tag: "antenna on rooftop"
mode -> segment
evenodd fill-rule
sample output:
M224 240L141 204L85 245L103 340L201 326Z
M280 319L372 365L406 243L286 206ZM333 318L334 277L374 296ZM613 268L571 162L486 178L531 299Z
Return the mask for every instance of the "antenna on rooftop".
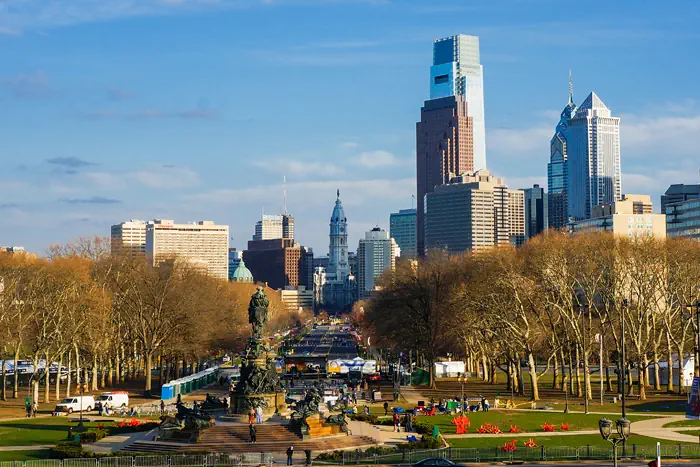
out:
M569 73L569 104L573 104L573 90L572 75L572 71L570 68Z
M286 172L283 176L283 214L288 214L287 207L287 200L286 181Z

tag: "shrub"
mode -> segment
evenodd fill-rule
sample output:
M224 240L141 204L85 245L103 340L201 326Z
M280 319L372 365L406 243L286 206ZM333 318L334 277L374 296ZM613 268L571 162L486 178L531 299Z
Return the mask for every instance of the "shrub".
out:
M404 450L430 449L438 449L442 447L442 446L439 440L431 437L427 437L415 442L401 443L397 445L399 449Z
M376 415L369 414L371 415L364 414L360 413L362 414L350 414L349 416L350 420L358 421L363 422L367 422L371 424L376 424L378 423L378 419Z

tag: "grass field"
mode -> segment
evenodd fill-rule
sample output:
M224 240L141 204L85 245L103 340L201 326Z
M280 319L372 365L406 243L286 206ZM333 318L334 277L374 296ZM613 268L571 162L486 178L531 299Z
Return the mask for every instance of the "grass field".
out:
M696 430L683 430L679 432L687 435L696 436L700 437L700 430Z
M23 461L34 460L47 459L51 458L52 450L34 450L32 451L0 451L0 462L13 461Z
M534 411L530 412L497 410L499 411L479 412L467 414L471 424L468 433L474 433L484 423L496 425L504 432L509 430L511 425L517 426L521 432L541 432L543 423L549 423L555 425L556 431L560 431L560 425L565 422L569 424L569 431L598 430L598 421L602 416L595 414L570 413ZM417 416L414 425L429 426L432 431L432 426L437 425L443 434L455 434L455 426L451 424L453 416ZM632 422L647 419L648 417L636 415L627 416Z
M589 435L545 436L538 436L532 438L539 447L558 447L562 446L581 447L589 446L598 447L611 448L612 446L610 442L603 440L599 434L591 434ZM514 434L512 438L494 437L489 437L485 434L483 437L475 438L448 439L449 444L455 448L482 448L503 446L504 443L513 440L518 440L515 446L519 449L528 449L523 444L530 438L521 436ZM668 443L668 441L637 435L632 435L628 440L628 446L634 444L642 446L655 446L657 441L664 443Z
M19 420L0 423L0 446L20 446L43 445L54 444L67 438L68 428L70 426L76 427L77 423L73 422L67 417L45 417L33 419ZM84 423L87 428L96 428L100 423L106 428L114 426L114 422L106 422L105 421Z
M662 426L665 428L686 427L696 427L700 428L700 420L694 420L688 419L686 420L682 420L668 423Z

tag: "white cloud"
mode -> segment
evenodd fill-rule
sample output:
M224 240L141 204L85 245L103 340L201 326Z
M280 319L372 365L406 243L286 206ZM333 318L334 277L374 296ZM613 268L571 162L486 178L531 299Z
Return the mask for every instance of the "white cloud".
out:
M390 152L383 150L376 150L374 151L362 152L357 156L356 161L359 165L370 168L373 168L397 165L402 162Z
M341 167L334 164L322 162L298 160L294 160L280 158L270 160L254 161L250 164L268 172L281 175L285 174L293 178L335 177L344 174L345 170Z
M512 158L531 157L537 154L549 154L549 143L554 131L557 122L552 125L543 125L528 128L516 129L509 129L503 128L488 130L486 140L488 150L497 153L499 158Z
M345 149L355 149L359 148L360 144L358 142L348 141L347 142L343 142L339 144L340 148Z
M624 158L628 150L634 154L647 155L668 158L691 156L697 157L700 152L700 115L690 116L663 116L655 118L646 118L633 115L622 115L621 120L621 151Z
M201 181L198 174L192 170L186 167L170 166L164 165L150 170L137 172L132 175L145 186L152 188L165 189L186 188L199 185Z

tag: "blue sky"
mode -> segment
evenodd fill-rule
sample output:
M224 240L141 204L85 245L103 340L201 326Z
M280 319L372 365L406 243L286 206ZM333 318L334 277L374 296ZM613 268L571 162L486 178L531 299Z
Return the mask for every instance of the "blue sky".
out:
M659 196L670 183L697 183L700 158L700 59L700 3L694 0L678 1L423 0L0 0L0 244L20 244L41 254L49 244L87 235L108 235L110 225L131 218L167 218L182 222L209 219L231 226L232 245L243 249L261 212L276 213L282 209L282 176L287 172L288 209L296 218L297 239L320 255L327 254L329 216L339 187L350 226L350 245L356 245L362 233L377 224L387 229L389 212L410 207L415 187L415 124L428 91L432 39L460 32L480 36L484 69L488 166L514 189L545 182L550 138L567 97L569 67L573 70L575 99L578 104L593 89L621 119L623 193L650 193L658 210Z

